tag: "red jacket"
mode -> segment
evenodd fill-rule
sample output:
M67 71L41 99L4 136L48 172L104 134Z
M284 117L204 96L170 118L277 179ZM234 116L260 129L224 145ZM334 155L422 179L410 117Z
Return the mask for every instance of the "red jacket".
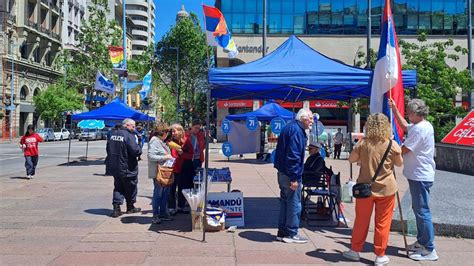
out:
M204 158L205 140L205 136L203 132L199 131L197 134L198 147L200 155L199 159L200 159L201 162L204 162ZM186 137L192 140L192 137L190 132L187 132Z
M185 160L191 160L193 159L193 155L194 153L192 144L190 138L186 137L184 143L185 144L178 143L182 148L183 153L182 154L178 154L177 150L172 149L171 152L172 156L176 159L173 168L173 172L176 173L181 173L183 164Z
M44 140L36 133L34 133L30 135L24 135L20 140L20 144L26 146L24 149L24 156L38 156L39 152L38 151L38 142L42 142Z

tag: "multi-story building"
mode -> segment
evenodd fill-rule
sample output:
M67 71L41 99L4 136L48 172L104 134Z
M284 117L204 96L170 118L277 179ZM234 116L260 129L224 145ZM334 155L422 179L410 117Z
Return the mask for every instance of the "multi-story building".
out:
M63 20L61 36L62 36L63 48L66 49L75 49L78 41L78 37L81 29L81 23L85 17L86 9L86 0L63 0L62 7L62 11L64 15L64 20Z
M5 21L2 39L2 99L3 105L1 123L2 138L8 138L11 125L13 129L13 137L23 134L28 124L33 124L37 126L44 126L44 122L40 120L33 105L33 96L43 90L61 75L61 67L53 64L62 49L61 30L63 18L61 10L61 0L8 0L1 3L6 3L6 8L2 10L7 19ZM5 107L10 105L10 97L13 77L14 110L9 110ZM10 120L10 112L14 113ZM12 74L12 64L14 69Z
M155 25L155 5L153 0L127 0L126 5L126 10L127 14L131 17L135 26L132 32L134 38L132 44L132 55L140 55L146 50L149 45L154 43Z
M351 65L355 64L356 56L359 51L365 52L367 48L366 40L368 0L267 0L267 34L266 47L262 47L263 13L263 1L255 0L234 1L230 0L217 0L216 5L223 13L237 45L239 53L235 59L229 59L226 53L219 48L217 54L217 61L218 67L234 66L261 58L263 49L270 53L286 40L292 34L296 35L311 47L325 55ZM452 38L455 44L467 49L467 40L468 0L392 0L392 7L398 38L410 42L416 41L418 31L428 32L428 43ZM347 111L330 102L312 101L296 105L309 107L320 114L323 122L327 125L335 125L345 126L348 116ZM372 0L371 12L372 16L372 34L371 45L374 50L378 49L379 44L381 19L385 0ZM244 101L236 102L229 101L218 104L218 124L228 114L244 112L253 109L252 101L248 102ZM464 55L457 61L448 62L459 69L467 68L468 57ZM468 102L467 96L464 103ZM331 106L336 108L326 108Z

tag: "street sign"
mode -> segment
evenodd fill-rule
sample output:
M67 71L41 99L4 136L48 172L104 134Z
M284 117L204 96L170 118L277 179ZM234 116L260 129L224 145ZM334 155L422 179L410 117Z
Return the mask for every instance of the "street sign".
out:
M222 121L221 128L224 134L229 134L231 127L230 120L226 119L225 119Z
M222 151L223 153L226 157L230 157L232 154L232 144L230 142L227 142L223 143L222 147Z
M255 131L257 129L258 125L258 120L256 116L249 116L248 118L247 116L246 123L246 127L251 131Z
M474 109L452 130L443 138L441 142L449 144L453 144L469 146L474 147Z
M277 118L273 118L270 123L270 126L273 133L279 135L286 124L284 119L280 117L275 117Z

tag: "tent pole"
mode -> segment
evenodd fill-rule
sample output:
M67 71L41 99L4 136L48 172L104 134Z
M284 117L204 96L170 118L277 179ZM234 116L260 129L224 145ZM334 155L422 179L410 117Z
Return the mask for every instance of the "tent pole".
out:
M205 137L206 135L205 142L205 164L202 183L205 187L204 201L203 208L202 230L203 230L202 242L205 242L206 232L205 227L206 211L207 201L208 185L207 183L208 179L209 157L209 145L210 123L210 89L209 87L206 93L207 98L206 109L206 122Z
M70 159L71 143L71 133L70 131L69 137L68 152L68 157L67 162L68 164L70 163Z

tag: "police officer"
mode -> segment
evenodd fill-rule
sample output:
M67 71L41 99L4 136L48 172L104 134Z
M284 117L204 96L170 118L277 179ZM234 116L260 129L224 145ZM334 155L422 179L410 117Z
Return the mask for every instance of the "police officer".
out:
M127 213L136 213L142 210L139 208L135 208L134 203L136 203L138 175L138 158L141 154L141 149L137 142L134 134L135 126L135 121L127 118L122 123L122 128L113 131L107 143L107 162L106 164L107 172L111 173L114 177L113 206L113 212L111 216L115 218L123 214L120 207L121 206L125 197L127 205Z

